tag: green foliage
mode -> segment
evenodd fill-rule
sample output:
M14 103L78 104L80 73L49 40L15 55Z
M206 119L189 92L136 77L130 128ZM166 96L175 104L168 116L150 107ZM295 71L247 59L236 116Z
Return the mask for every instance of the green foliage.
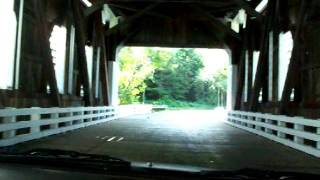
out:
M139 102L141 98L141 94L145 91L146 87L147 87L144 81L148 77L152 75L153 69L151 63L146 55L142 57L140 56L137 58L130 47L122 49L119 55L120 61L119 60L120 66L120 70L121 72L119 80L119 88L120 104L130 104L135 102Z
M168 66L167 65L167 64L172 57L173 55L170 51L157 50L153 48L147 48L146 51L147 55L150 59L152 63L152 66L157 69L162 69Z
M215 89L220 90L223 92L226 92L227 90L227 71L226 66L225 68L218 70L214 75L212 81L214 85Z
M152 101L148 101L148 103L156 105L166 105L170 108L168 109L213 109L214 107L215 106L202 102L193 102L183 101L167 98L163 98L161 99Z
M180 49L175 52L166 51L157 49L146 48L143 56L135 57L132 48L124 48L120 54L120 67L121 71L120 82L120 100L121 104L128 104L142 100L144 94L147 101L153 104L165 104L172 108L193 108L198 107L207 109L220 104L226 95L227 83L227 73L226 68L219 70L211 79L205 80L200 79L199 75L203 67L202 57L196 53L193 49Z
M173 99L185 101L191 100L194 101L195 99L194 93L195 89L193 88L194 84L197 80L201 70L204 67L200 56L195 53L193 49L179 49L172 57L167 63L162 63L163 67L160 67L155 70L152 81L153 86L152 89L147 89L148 93L147 94L147 98L154 99L156 98L152 96L148 96L156 89L160 95L160 98L167 96L172 97Z

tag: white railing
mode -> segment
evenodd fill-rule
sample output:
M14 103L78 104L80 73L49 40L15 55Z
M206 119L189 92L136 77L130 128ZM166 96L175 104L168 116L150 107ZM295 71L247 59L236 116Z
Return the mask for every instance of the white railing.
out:
M261 113L256 113L236 111L228 112L228 117L226 122L231 125L248 131L262 136L274 141L281 143L285 145L304 152L317 157L320 157L320 120L310 119L306 119L302 117L291 117L280 115L265 114Z
M18 143L40 138L51 135L57 134L76 129L100 123L112 120L118 118L114 107L74 107L72 108L30 108L18 109L12 108L0 109L0 132L1 136L0 141L0 146L6 146L13 145Z

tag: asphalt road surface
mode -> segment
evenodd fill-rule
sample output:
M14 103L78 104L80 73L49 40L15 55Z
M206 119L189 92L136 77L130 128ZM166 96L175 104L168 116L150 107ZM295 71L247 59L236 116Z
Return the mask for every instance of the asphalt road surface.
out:
M220 111L206 110L182 110L178 111L167 111L143 115L133 116L96 125L49 137L22 143L12 147L18 150L29 150L35 148L49 148L71 150L87 153L102 154L106 154L132 161L187 165L223 170L229 170L245 168L255 168L273 170L283 170L309 172L320 172L320 159L306 154L285 146L228 125L223 123L224 114Z

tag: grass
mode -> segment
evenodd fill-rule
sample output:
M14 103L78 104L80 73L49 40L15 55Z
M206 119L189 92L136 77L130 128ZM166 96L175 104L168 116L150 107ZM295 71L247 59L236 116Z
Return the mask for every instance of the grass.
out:
M161 100L152 101L148 101L147 103L155 105L166 105L171 109L177 110L178 109L212 109L216 106L208 104L201 102L191 102L183 101L168 99L159 99Z

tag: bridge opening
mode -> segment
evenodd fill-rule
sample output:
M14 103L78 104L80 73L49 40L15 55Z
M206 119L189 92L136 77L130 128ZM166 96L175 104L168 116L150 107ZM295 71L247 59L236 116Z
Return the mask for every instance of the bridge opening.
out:
M227 93L228 65L230 58L226 50L222 49L185 48L171 48L149 47L124 47L119 51L118 59L120 71L119 78L119 94L120 104L130 104L134 103L160 105L164 105L170 108L197 108L212 109L215 107L225 107L227 102Z

